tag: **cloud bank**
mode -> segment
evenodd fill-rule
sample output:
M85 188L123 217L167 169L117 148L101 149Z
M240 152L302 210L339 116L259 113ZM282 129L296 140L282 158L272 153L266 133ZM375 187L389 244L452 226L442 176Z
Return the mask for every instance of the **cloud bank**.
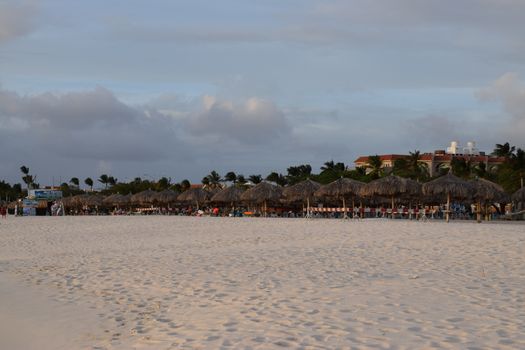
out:
M133 163L142 168L154 163L164 163L164 167L169 168L169 162L187 163L198 162L209 164L209 149L238 147L242 149L257 147L262 144L279 142L292 131L283 112L272 102L254 97L237 103L211 96L205 96L197 100L174 102L171 106L176 109L159 109L153 103L141 106L132 106L121 101L110 91L100 86L92 90L58 94L49 92L33 95L22 95L10 90L0 89L0 145L4 151L0 153L0 161L11 166L11 173L16 173L21 163L46 164L50 173L54 168L67 169L67 163L86 168L104 164L106 168L118 168L110 164ZM165 108L170 105L168 99L157 99Z

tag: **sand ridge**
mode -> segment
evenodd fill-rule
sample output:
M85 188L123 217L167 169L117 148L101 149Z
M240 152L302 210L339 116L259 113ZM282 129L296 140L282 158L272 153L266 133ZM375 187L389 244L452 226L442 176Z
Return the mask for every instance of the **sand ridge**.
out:
M508 349L525 348L525 225L424 222L379 219L358 221L282 219L162 217L64 217L60 218L10 218L0 224L0 273L53 302L64 306L58 317L75 321L71 336L80 349L209 349L216 348L249 349L285 348L300 349L332 349L493 348ZM86 323L78 320L79 307L86 311ZM64 327L49 320L49 327Z

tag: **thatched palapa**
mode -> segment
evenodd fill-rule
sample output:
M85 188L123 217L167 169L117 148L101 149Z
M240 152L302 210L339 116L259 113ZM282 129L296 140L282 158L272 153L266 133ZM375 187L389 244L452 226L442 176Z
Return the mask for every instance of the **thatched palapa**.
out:
M135 194L131 196L131 202L135 204L140 204L142 205L147 204L151 204L155 201L157 193L157 192L154 191L150 189L148 189L141 192Z
M511 197L512 201L515 203L516 207L518 210L522 210L525 209L525 187L522 187L522 188L516 191Z
M241 195L243 194L244 190L237 186L231 186L221 190L214 195L212 197L210 201L216 203L228 204L232 204L237 203L241 201Z
M449 220L450 206L450 202L451 198L467 198L473 193L472 186L468 182L459 178L455 176L451 172L434 180L428 182L422 185L423 194L433 196L440 196L438 195L446 196L447 202L446 219L448 223Z
M341 200L343 204L344 217L346 217L346 199L352 199L352 208L355 204L354 202L355 198L359 196L361 190L365 183L352 179L342 177L320 188L313 194L318 198L331 199Z
M155 194L155 198L154 199L156 202L166 204L170 204L176 202L180 193L177 192L169 189L167 189L162 191Z
M389 197L391 200L391 206L393 211L394 209L396 196L415 197L421 195L421 185L415 181L397 176L391 175L386 177L375 180L363 186L360 193L364 196L369 197L377 196L384 197Z
M472 180L468 182L472 186L473 192L473 198L480 201L484 202L491 201L496 201L501 199L505 199L506 195L503 188L499 185L486 179L480 178Z
M513 194L512 195L512 201L517 202L525 202L525 187L522 188L518 190Z
M257 204L262 204L264 213L266 215L268 202L278 202L282 197L282 187L271 184L267 182L262 182L244 192L241 196L241 200L247 202Z
M122 195L117 193L109 196L104 199L104 204L112 206L116 206L119 207L129 205L131 202L131 195Z
M257 204L260 204L264 202L277 202L282 196L282 187L271 184L267 182L262 182L244 192L241 197L241 200Z
M82 206L95 207L101 206L103 203L103 197L99 195L82 194L80 195L75 196L70 200L72 200L73 206L77 206L82 207Z
M113 200L119 196L121 196L121 195L117 193L118 194L112 194L103 199L103 203L107 205L113 205Z
M63 197L61 200L63 206L68 208L73 207L76 205L75 202L75 197L73 196L69 196L67 197Z
M303 201L305 202L314 198L314 193L322 186L317 182L313 181L309 179L306 180L291 186L283 188L282 193L287 200L291 202Z
M481 178L477 178L468 182L472 186L473 192L472 198L477 201L477 221L481 223L481 208L483 203L485 206L486 220L488 220L488 213L487 204L488 202L497 201L504 199L508 196L505 193L503 188L499 185L488 180Z
M199 209L199 205L203 203L208 199L209 199L210 194L206 191L201 188L190 188L184 192L179 195L177 199L182 202L193 203L195 203L197 207L197 211Z
M294 185L284 188L282 192L284 197L291 202L295 202L300 201L307 204L307 216L310 216L310 203L314 198L314 194L322 185L318 183L309 179L308 179Z

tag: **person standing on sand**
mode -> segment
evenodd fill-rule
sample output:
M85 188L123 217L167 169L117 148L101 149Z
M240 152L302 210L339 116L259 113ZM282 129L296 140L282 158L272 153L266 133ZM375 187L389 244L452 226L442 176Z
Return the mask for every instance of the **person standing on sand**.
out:
M6 219L7 217L7 211L6 206L5 208L4 206L0 208L0 213L2 217L2 218Z

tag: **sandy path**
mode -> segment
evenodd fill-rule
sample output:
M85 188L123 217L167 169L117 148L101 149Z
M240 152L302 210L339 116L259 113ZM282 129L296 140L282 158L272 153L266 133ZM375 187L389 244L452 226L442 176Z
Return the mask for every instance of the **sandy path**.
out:
M55 347L86 349L204 349L221 348L244 349L288 348L301 349L350 349L355 348L402 349L425 348L508 349L525 348L525 225L510 224L436 223L378 220L358 222L331 220L158 217L67 217L63 218L11 218L0 223L0 279L9 286L0 289L0 299L4 306L31 297L33 305L21 306L8 317L0 311L0 325L16 323L39 332L34 338L45 340L45 333L65 335L63 341ZM42 317L48 307L57 310L53 317ZM27 295L12 292L24 288Z

